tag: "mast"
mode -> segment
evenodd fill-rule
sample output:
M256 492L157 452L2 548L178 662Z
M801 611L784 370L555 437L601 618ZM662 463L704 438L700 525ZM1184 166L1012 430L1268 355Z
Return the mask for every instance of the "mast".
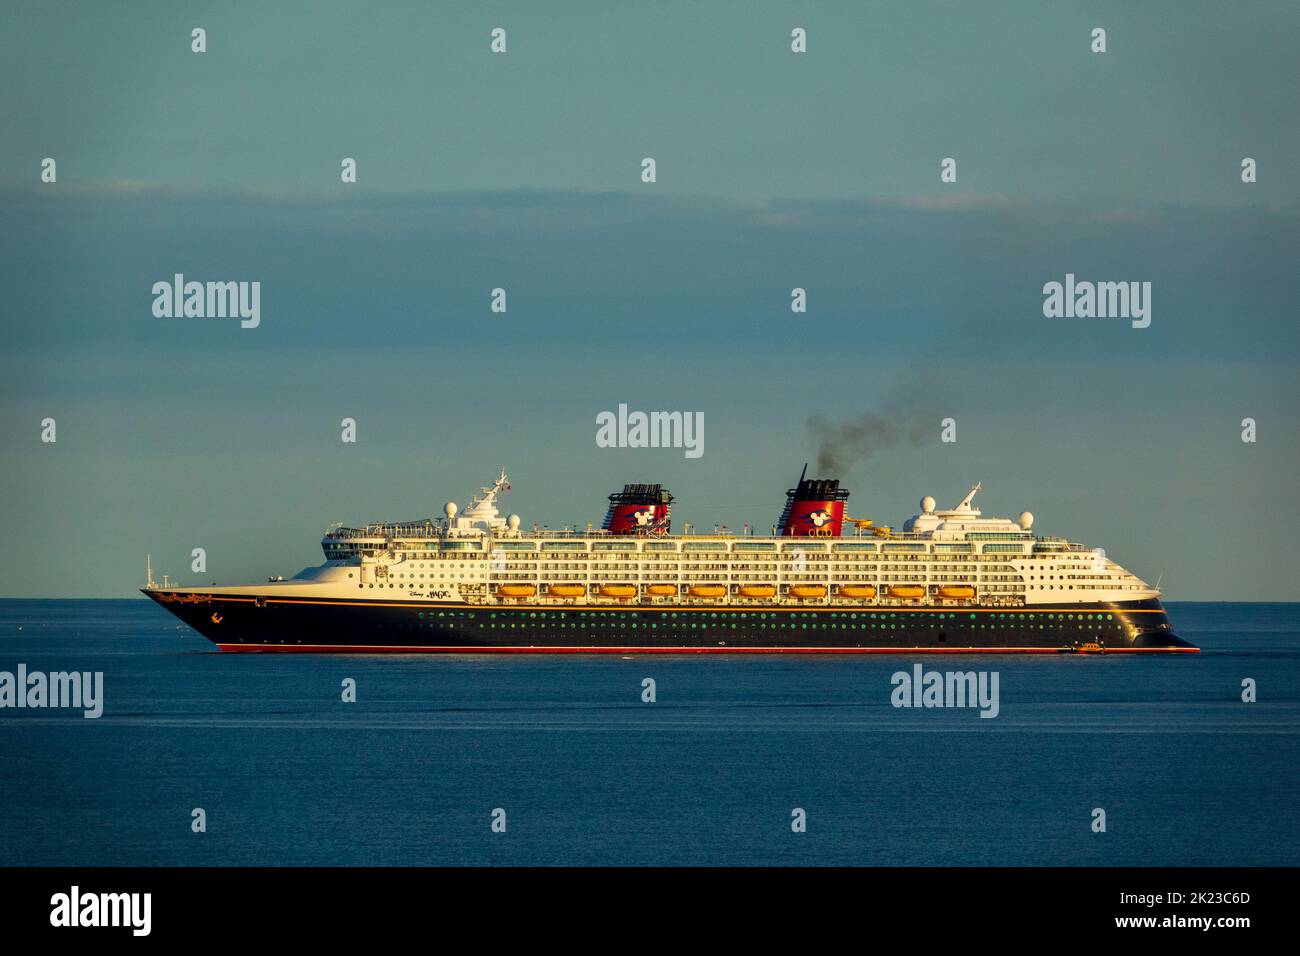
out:
M956 507L953 511L964 511L971 510L971 504L974 497L981 489L982 483L978 482L968 493L965 497Z
M498 530L506 527L507 521L497 513L495 503L498 495L503 491L509 489L508 478L503 466L498 476L491 486L480 487L480 493L472 499L469 506L463 514L450 523L449 528L462 531L470 529L478 522L484 523L489 530ZM453 519L454 512L447 517Z

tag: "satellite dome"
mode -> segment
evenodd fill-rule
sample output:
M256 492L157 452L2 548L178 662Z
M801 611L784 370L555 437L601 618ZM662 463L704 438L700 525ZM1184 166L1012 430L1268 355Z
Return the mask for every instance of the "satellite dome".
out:
M923 513L928 514L932 513L935 509L936 503L935 499L931 496L927 495L922 498L920 502L920 506Z
M457 504L451 500L444 505L444 513L448 519L454 518L458 510Z
M1018 523L1021 529L1027 531L1031 528L1034 520L1034 517L1032 513L1028 511L1023 511L1018 518Z
M512 531L518 530L521 520L519 514L511 513L508 517L507 522L508 528Z

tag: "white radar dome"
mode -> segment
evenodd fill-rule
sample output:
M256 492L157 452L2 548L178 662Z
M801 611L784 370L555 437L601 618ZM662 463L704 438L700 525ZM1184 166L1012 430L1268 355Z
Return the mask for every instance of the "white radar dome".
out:
M920 502L920 506L923 513L928 514L932 513L935 509L936 503L935 499L931 496L927 495L922 498Z
M454 517L458 510L456 503L449 501L444 505L444 513L449 519Z
M1027 531L1031 528L1034 520L1034 516L1031 512L1025 511L1018 516L1018 523L1021 529Z
M518 530L521 520L519 515L513 513L508 516L507 522L508 528L512 531Z

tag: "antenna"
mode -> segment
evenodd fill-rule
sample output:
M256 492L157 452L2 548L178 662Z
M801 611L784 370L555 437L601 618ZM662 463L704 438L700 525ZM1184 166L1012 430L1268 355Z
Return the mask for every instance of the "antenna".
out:
M1162 570L1158 576L1157 581L1154 589L1158 592L1160 591L1160 586L1163 576L1163 572Z
M151 555L147 554L146 564L147 562L146 584L146 588L151 588L155 587L155 583L152 577L151 560Z
M808 463L806 462L801 473L800 482L801 484L805 480L807 471Z

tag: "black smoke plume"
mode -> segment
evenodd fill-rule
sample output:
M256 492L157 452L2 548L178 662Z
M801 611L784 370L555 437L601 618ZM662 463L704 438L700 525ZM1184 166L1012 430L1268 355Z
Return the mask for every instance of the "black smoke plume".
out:
M938 436L940 429L940 419L916 410L893 404L880 413L866 412L854 417L835 421L821 413L812 414L808 420L809 433L817 450L817 475L824 477L839 477L852 466L868 459L878 451L905 443L914 446L919 446Z

